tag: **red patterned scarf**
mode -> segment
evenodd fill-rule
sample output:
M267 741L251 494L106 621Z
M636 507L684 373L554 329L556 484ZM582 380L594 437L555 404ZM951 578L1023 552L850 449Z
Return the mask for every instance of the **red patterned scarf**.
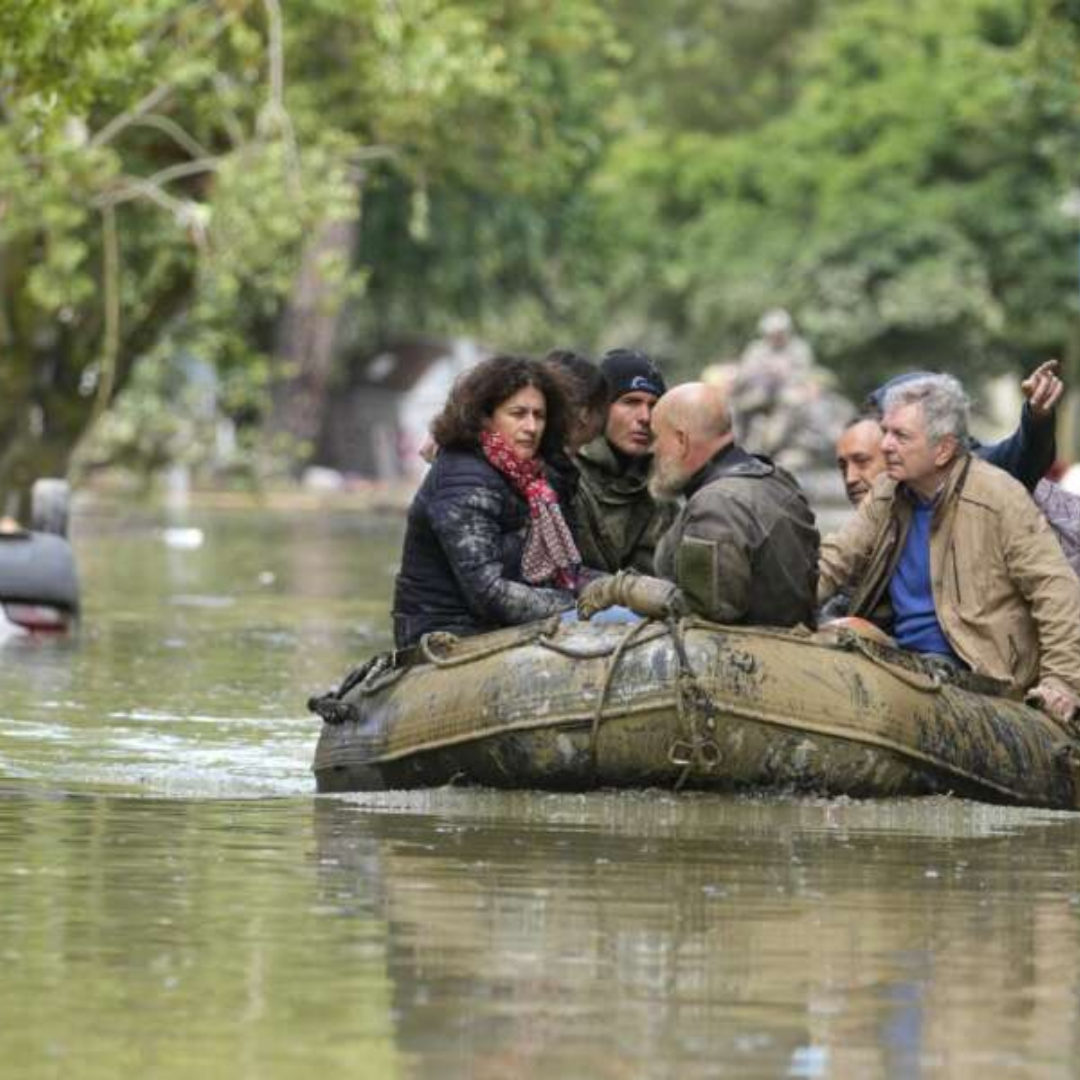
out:
M543 460L538 457L528 460L518 457L507 440L497 432L483 431L480 435L481 448L488 462L505 476L528 502L532 522L522 556L522 576L529 584L541 584L552 580L560 588L576 590L581 557L559 505L558 497L545 478Z

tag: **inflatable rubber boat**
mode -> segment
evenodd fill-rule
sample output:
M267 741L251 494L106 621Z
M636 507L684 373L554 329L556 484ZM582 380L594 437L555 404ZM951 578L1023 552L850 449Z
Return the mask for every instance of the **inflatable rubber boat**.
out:
M412 649L375 656L350 674L337 690L308 702L323 721L313 766L319 792L431 787L453 783L579 791L605 787L660 787L723 791L769 789L862 797L891 797L949 793L987 801L1067 809L1080 807L1080 748L1047 716L1008 696L994 680L950 670L845 628L818 633L723 626L695 619L612 626L554 620L467 638L431 633Z

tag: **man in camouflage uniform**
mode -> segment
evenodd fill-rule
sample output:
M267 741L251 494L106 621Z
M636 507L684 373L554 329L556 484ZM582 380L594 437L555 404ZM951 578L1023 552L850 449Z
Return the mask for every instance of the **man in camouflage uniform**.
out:
M610 404L603 434L580 449L574 459L581 476L573 503L576 537L584 566L613 573L630 568L649 574L653 573L653 550L665 522L647 488L652 439L650 420L654 405L666 389L665 380L648 357L631 349L616 349L605 354L600 365L608 384Z
M736 440L751 451L769 456L776 464L793 471L829 465L833 444L851 407L831 389L831 375L815 364L808 342L796 334L791 316L781 308L765 313L759 324L760 335L747 346L734 372L729 398L736 420Z
M653 413L654 458L649 488L657 500L682 500L677 516L656 548L654 577L622 573L590 583L579 597L578 612L584 618L615 604L655 619L690 612L720 623L783 626L812 623L818 570L819 538L812 511L794 478L765 458L751 455L735 443L725 397L719 389L702 383L686 383L664 395Z
M813 513L795 479L766 458L750 454L735 443L730 412L721 391L699 382L678 386L662 399L653 414L654 460L650 491L657 500L683 499L678 517L660 540L655 557L656 575L676 584L691 611L717 622L782 626L813 623L819 542Z

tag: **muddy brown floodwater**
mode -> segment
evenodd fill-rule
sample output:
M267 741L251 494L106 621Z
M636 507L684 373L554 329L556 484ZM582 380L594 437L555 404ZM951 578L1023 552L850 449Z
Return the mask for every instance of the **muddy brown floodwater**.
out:
M578 796L457 790L316 799L309 767L318 728L302 704L366 654L389 644L388 604L401 521L350 513L189 511L171 517L116 508L83 511L74 530L86 605L82 632L72 643L7 641L0 648L0 1075L7 1077L501 1077L1075 1077L1080 1049L1080 815L995 807L955 800L855 802L775 797L725 798L650 792Z

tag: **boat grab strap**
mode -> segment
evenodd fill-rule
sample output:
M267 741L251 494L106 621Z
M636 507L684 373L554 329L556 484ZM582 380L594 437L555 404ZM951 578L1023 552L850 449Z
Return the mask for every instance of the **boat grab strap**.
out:
M1020 694L1007 683L979 673L953 668L947 661L911 654L906 657L906 664L892 660L886 653L897 651L895 647L883 646L851 629L841 628L837 633L835 645L845 651L855 651L902 682L920 691L939 693L948 685L978 693L1020 700Z
M455 667L474 662L525 645L534 644L555 633L560 625L561 615L557 613L549 618L538 623L526 633L508 638L500 634L499 641L482 648L465 648L457 655L440 655L434 650L439 646L454 646L461 640L457 635L441 631L430 632L421 637L417 647L424 661L439 669Z
M676 682L676 704L680 733L668 749L668 760L682 770L675 784L675 791L682 787L695 767L707 772L713 771L721 762L721 751L713 736L719 711L715 703L699 681L691 665L685 643L685 632L694 620L671 617L662 624L649 620L632 624L620 638L606 660L599 694L590 729L589 756L594 779L598 772L598 738L610 689L622 657L630 648L660 634L671 634L679 669ZM652 631L647 635L642 632L651 627Z
M634 625L638 630L633 634L624 635L612 644L579 648L558 640L558 631L562 624L560 615L555 615L512 637L505 637L481 648L465 647L456 652L463 640L452 633L435 631L424 635L416 647L422 660L438 668L450 668L465 665L528 645L536 645L572 659L588 660L608 657L632 644L636 646L663 636L668 632L664 624L650 619ZM437 648L454 648L455 653L440 653Z
M691 665L685 644L685 633L689 620L682 620L672 617L667 622L679 666L676 697L677 716L683 736L673 741L668 751L669 762L683 768L673 788L677 791L682 788L695 766L710 773L720 764L722 755L718 744L713 736L719 711L715 703L699 681Z
M721 752L713 735L719 710L693 671L685 645L685 630L696 624L693 619L672 618L664 621L644 620L629 625L610 649L581 651L554 640L554 631L558 629L558 619L543 625L527 640L572 658L595 659L606 657L599 692L590 727L589 755L592 774L597 779L599 769L598 740L611 688L621 660L631 648L667 634L671 635L679 668L676 684L676 705L681 735L672 742L668 750L669 761L683 769L674 787L681 788L695 767L711 773L721 761ZM439 667L453 666L497 653L520 643L520 639L511 645L502 643L458 657L439 657L432 650L427 636L421 640L421 649L426 660Z
M592 772L595 779L598 769L598 738L599 730L604 718L603 713L615 672L624 653L634 640L638 638L644 628L651 624L647 621L632 623L628 630L623 634L605 662L604 672L597 703L593 716L590 731L589 752Z
M877 652L869 640L851 629L842 628L837 631L836 644L843 651L857 652L877 666L888 672L899 681L919 691L937 693L942 691L944 684L941 674L936 670L920 672L889 661Z

